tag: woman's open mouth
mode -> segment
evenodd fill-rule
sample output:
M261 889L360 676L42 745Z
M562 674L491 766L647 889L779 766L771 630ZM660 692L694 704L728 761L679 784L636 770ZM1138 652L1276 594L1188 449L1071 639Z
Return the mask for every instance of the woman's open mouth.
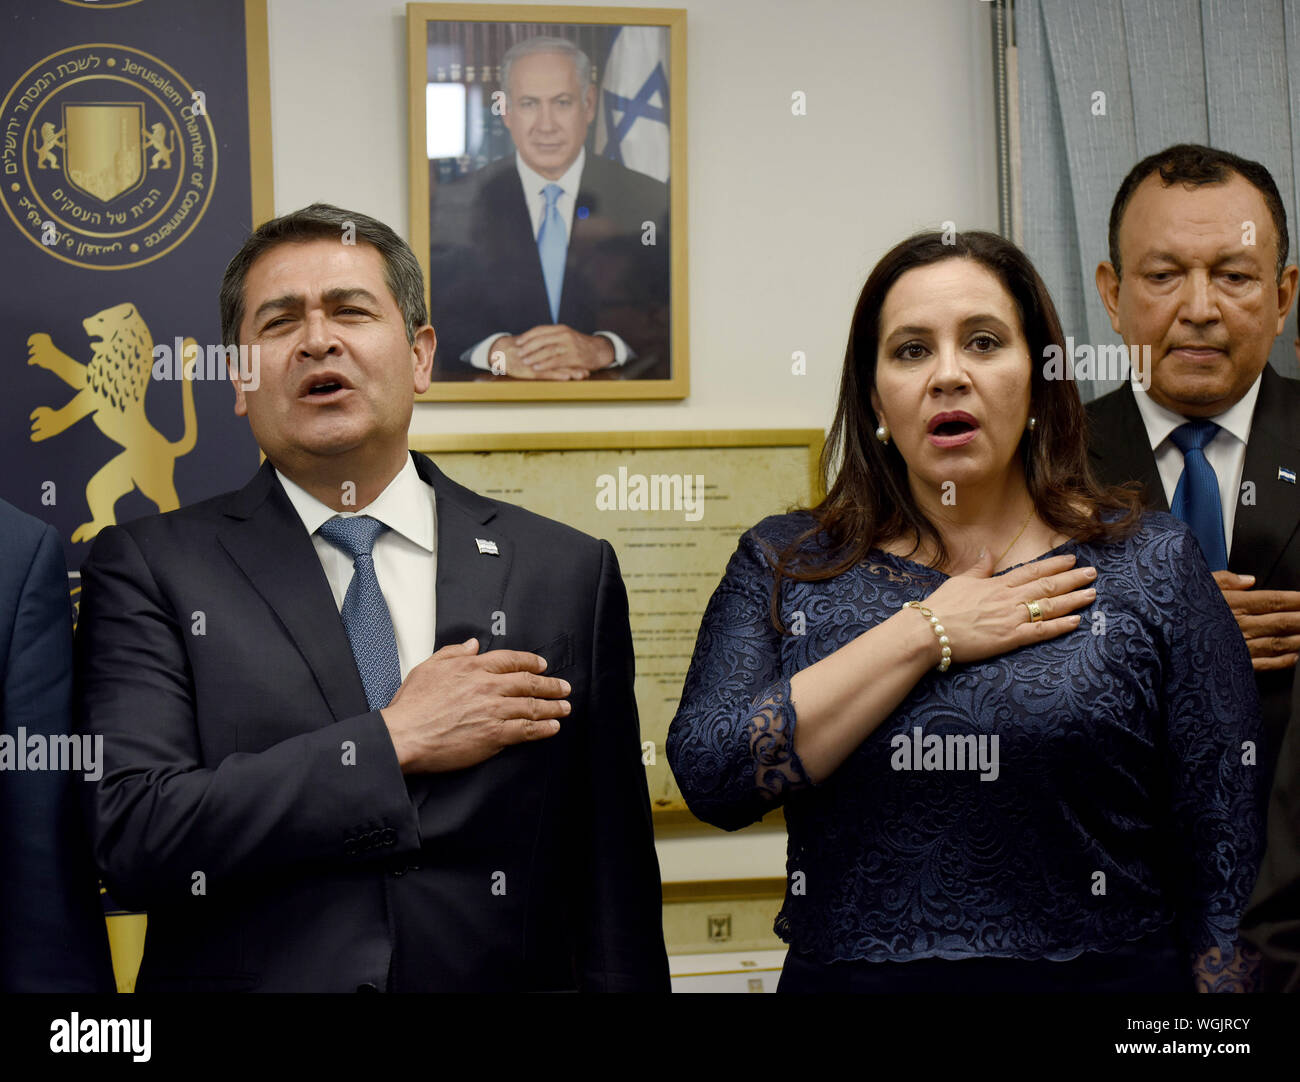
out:
M927 426L927 437L934 446L945 448L961 446L973 439L979 430L979 425L973 416L963 411L953 411L938 414L932 418Z

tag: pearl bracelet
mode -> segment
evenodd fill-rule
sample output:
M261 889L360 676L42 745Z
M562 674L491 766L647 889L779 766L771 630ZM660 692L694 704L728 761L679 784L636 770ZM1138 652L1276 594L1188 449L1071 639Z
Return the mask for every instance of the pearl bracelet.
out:
M941 660L937 668L939 672L947 672L951 662L951 655L950 640L938 618L932 611L917 601L908 601L903 607L909 607L916 608L929 622L932 629L938 637L941 648Z

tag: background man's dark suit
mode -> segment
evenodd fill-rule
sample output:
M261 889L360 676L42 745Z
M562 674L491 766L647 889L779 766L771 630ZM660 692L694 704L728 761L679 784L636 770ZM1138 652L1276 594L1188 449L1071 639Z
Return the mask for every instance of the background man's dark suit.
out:
M513 154L469 176L437 190L431 214L430 317L438 332L434 379L473 372L459 356L493 332L520 334L536 326L558 322L586 335L605 330L617 333L638 356L616 371L628 378L669 378L670 364L668 187L658 180L589 153L585 158L568 246L558 320L552 320L535 235ZM655 244L642 244L644 222L655 223Z
M1262 950L1261 991L1300 993L1300 682L1297 682L1291 722L1285 734L1268 811L1267 844L1254 893L1241 925L1243 937Z
M1286 379L1265 365L1243 464L1242 483L1250 481L1255 485L1254 505L1241 504L1239 491L1229 561L1230 571L1256 576L1255 589L1300 590L1300 486L1278 478L1279 465L1300 472L1300 382ZM1090 448L1091 462L1100 479L1113 485L1136 479L1144 484L1148 506L1167 512L1168 504L1144 424L1128 384L1087 405L1091 425ZM1257 674L1267 745L1260 761L1271 770L1290 714L1294 668Z
M50 771L0 771L0 992L110 992L114 990L103 912L90 858L90 849L72 790L82 776ZM72 731L72 612L62 546L55 529L0 500L0 659L4 663L0 729L17 741L19 728L46 738Z
M82 716L105 734L106 774L90 801L95 851L115 898L149 910L149 927L138 989L362 990L663 989L668 987L659 884L633 691L633 657L623 585L609 544L458 486L418 454L416 468L437 494L437 646L478 636L481 648L531 649L548 659L547 675L569 680L573 709L554 738L515 745L467 770L403 777L381 714L369 710L342 621L311 540L268 463L241 492L101 532L83 569L83 601L78 633ZM500 555L481 554L479 540L495 542Z

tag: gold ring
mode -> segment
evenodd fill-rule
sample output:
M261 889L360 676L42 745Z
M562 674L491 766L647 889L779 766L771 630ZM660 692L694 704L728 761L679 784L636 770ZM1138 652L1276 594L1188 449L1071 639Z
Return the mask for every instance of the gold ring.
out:
M1029 611L1031 622L1039 622L1043 620L1043 614L1038 601L1023 602Z

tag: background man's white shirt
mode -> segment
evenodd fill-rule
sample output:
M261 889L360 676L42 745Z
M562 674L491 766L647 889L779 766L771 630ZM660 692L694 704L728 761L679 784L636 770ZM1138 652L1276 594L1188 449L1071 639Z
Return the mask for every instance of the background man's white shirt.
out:
M1223 518L1226 551L1230 556L1246 448L1261 381L1262 373L1238 402L1222 413L1207 419L1219 425L1221 429L1204 449L1204 453L1218 480ZM1151 399L1139 382L1132 384L1137 405L1146 429L1168 503L1172 507L1175 491L1184 468L1184 456L1170 437L1174 430L1191 419L1168 409Z

